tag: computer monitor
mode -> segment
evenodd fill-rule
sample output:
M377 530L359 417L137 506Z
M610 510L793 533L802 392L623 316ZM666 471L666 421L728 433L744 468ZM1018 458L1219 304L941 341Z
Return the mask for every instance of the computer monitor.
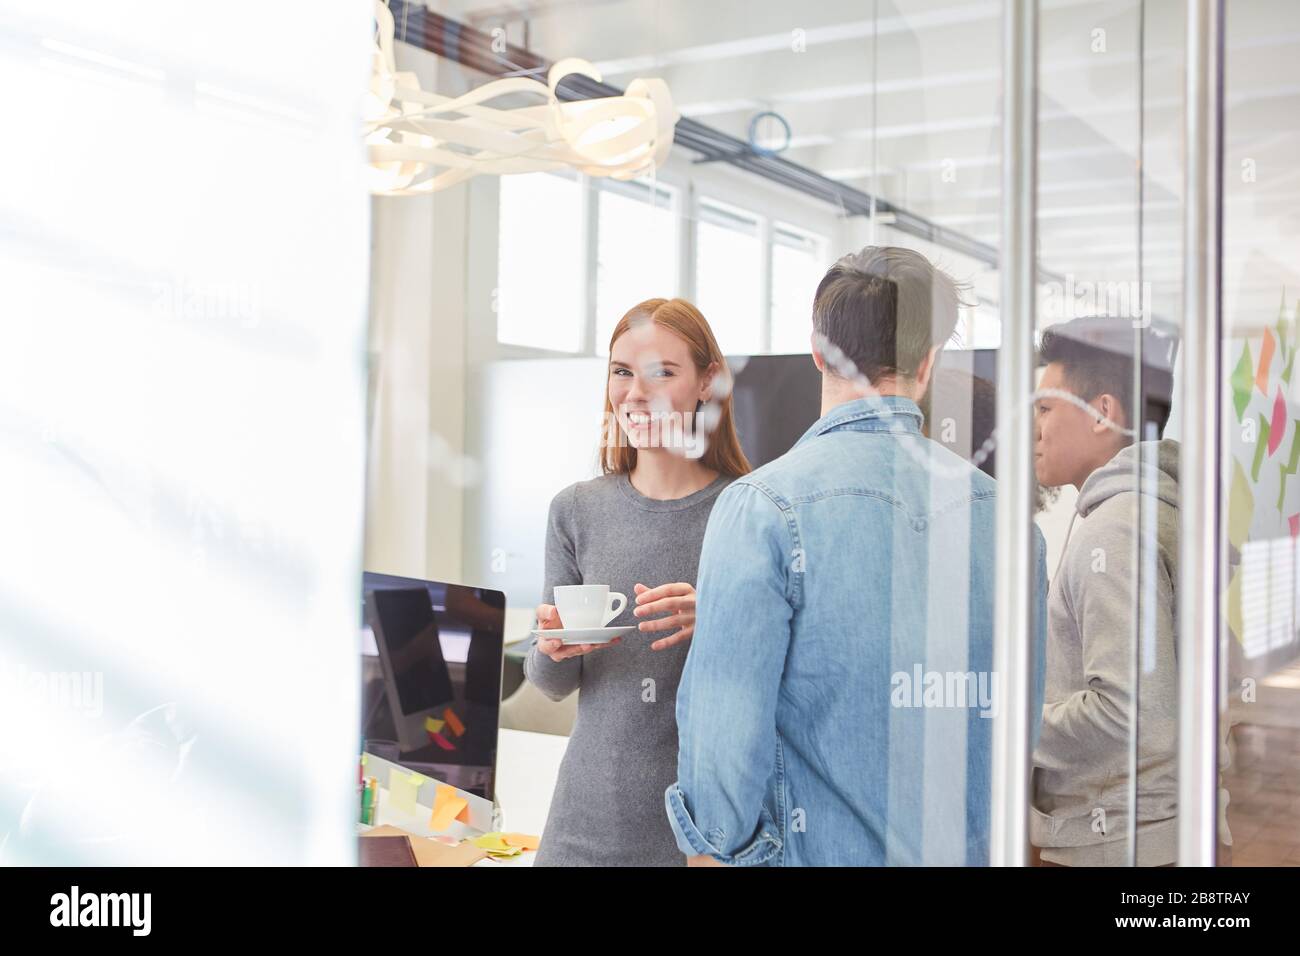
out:
M733 393L733 407L738 437L748 460L755 468L785 454L820 416L822 377L809 353L728 358L736 372ZM952 448L965 457L978 448L993 428L996 410L996 349L963 350L946 349L940 353L938 382L951 373L964 374L967 379L964 389L954 389L945 413L959 415L963 421L974 417L974 428L961 431L964 436L976 438L970 447ZM970 378L983 379L989 388L979 396L985 404L973 408ZM984 467L989 474L994 474L990 459Z
M502 671L505 598L501 591L367 572L362 577L362 655L378 661L382 675L382 701L373 688L363 688L363 703L370 699L361 732L365 738L396 741L400 763L487 799L493 799Z

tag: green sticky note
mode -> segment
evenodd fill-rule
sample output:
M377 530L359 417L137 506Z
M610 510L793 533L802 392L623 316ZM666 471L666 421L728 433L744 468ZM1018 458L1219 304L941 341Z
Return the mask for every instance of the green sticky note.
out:
M1243 347L1241 356L1231 375L1230 381L1234 407L1239 421L1242 419L1250 400L1254 380L1253 365L1248 342Z
M1251 478L1253 482L1258 483L1259 477L1259 470L1267 447L1269 442L1270 428L1268 421L1263 415L1259 415L1259 432L1256 438L1256 449L1251 471Z
M1288 463L1280 465L1280 484L1277 505L1280 514L1282 512L1288 478L1297 473L1297 469L1300 465L1300 421L1295 421L1293 425L1292 439Z

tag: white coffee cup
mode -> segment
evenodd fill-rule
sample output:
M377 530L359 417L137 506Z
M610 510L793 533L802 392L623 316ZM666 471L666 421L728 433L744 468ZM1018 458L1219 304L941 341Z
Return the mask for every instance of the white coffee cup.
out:
M618 592L611 592L608 585L573 585L554 587L555 605L559 612L563 629L582 629L603 627L625 609L627 602L626 596Z

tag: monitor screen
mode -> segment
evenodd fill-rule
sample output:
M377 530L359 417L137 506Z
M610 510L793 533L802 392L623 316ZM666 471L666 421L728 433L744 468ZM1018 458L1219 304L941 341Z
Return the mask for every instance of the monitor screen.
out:
M375 741L397 745L400 752L391 759L492 800L501 685L505 599L500 591L366 572L362 587L363 713L362 735L371 747ZM389 670L387 682L374 657L381 642Z
M809 353L727 358L735 371L733 403L737 434L750 465L757 467L785 454L820 417L822 377ZM995 418L996 349L967 350L947 349L940 353L939 368L933 380L945 415L956 415L964 422L973 418L972 427L961 432L970 439L964 446L952 449L967 458L990 434ZM972 394L972 379L982 379L984 387ZM993 475L993 460L985 461L984 470Z

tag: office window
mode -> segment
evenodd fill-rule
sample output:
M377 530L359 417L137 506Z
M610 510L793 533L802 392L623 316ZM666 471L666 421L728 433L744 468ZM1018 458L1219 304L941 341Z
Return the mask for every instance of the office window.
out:
M710 323L724 354L756 354L763 349L762 268L762 249L757 218L741 210L708 200L700 202L696 236L696 303Z
M596 317L595 350L606 355L610 336L619 319L635 304L653 297L671 298L678 294L678 260L677 231L673 192L665 187L635 182L602 184L598 190Z
M822 238L781 224L775 224L772 231L771 287L771 352L776 353L806 353L810 351L811 318L814 293L828 266L825 260L826 241Z
M584 295L585 270L584 233L580 183L575 179L547 173L500 176L498 276L496 293L497 339L500 343L571 352L581 350L585 318Z

